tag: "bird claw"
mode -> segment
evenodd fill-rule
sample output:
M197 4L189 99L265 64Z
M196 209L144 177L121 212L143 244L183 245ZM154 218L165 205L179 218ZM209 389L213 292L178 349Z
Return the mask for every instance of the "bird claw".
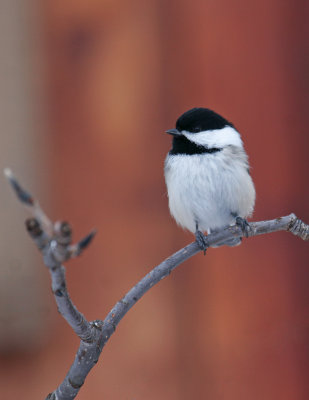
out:
M196 229L195 235L196 241L201 250L204 252L204 256L206 253L206 251L209 246L207 238L201 231L197 230Z
M243 234L247 239L252 230L250 225L247 220L238 216L236 218L236 225L239 226L242 231Z

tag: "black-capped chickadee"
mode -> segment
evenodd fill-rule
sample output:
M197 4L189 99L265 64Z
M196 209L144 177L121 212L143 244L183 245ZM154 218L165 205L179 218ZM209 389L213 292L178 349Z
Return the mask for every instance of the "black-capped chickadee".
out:
M255 188L249 172L248 157L244 149L240 134L230 122L210 109L204 108L193 108L179 117L176 123L176 128L165 131L173 136L172 148L165 159L165 177L168 193L170 212L178 224L195 234L196 240L202 250L206 251L207 246L207 239L202 232L215 232L236 223L241 227L245 235L248 233L249 225L245 219L253 213L255 201ZM242 238L234 238L223 243L232 246L240 244Z

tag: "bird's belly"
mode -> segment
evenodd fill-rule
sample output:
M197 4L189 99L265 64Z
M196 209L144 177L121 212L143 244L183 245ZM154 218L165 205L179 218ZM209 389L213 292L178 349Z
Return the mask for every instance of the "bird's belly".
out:
M245 165L235 163L233 166L228 166L219 152L205 157L200 155L184 157L175 156L166 162L165 173L169 199L169 206L171 213L179 225L195 233L197 223L199 229L203 231L208 231L222 228L234 223L236 214L242 217L248 216L253 210L255 195L254 187L250 176L247 172Z

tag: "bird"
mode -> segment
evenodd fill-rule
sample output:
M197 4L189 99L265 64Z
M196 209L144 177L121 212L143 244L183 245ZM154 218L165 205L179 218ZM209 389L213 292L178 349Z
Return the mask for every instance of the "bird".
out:
M206 234L217 232L235 224L241 227L244 236L248 236L250 228L247 218L253 214L256 196L254 184L250 174L250 169L247 155L240 134L233 124L223 117L210 109L201 107L196 107L185 112L177 119L175 128L165 131L172 136L172 147L165 159L164 170L170 213L180 226L194 233L197 244L205 254L208 247L209 247ZM237 246L241 243L242 237L228 239L219 245Z

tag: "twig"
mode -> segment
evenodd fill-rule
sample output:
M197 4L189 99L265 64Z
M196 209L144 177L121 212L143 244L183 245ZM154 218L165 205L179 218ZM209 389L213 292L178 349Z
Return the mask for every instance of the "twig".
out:
M9 169L5 169L4 172L11 185L20 201L27 206L33 217L26 221L26 227L30 235L43 255L44 263L48 268L51 276L52 288L60 314L64 317L79 338L83 341L91 341L95 335L92 326L76 308L70 298L66 287L65 270L61 263L67 260L71 257L70 245L71 241L71 229L68 223L64 222L57 222L53 224L41 209L38 202L25 190L21 186L17 180Z
M167 276L179 265L199 252L200 249L195 241L175 253L153 269L143 278L114 306L105 319L88 322L73 304L68 294L65 277L65 269L62 263L73 257L78 256L90 243L96 231L93 231L77 244L71 245L72 230L69 224L65 222L51 223L32 196L22 188L10 170L6 169L5 174L12 186L19 200L26 205L34 217L26 221L27 230L43 255L44 262L51 274L52 288L59 311L81 340L75 359L67 375L58 388L47 396L46 400L70 400L76 397L89 372L97 362L104 346L115 330L118 324L133 305L152 287ZM285 231L290 232L304 240L309 240L309 226L297 218L295 214L290 215L271 220L250 223L249 237L279 231ZM234 237L242 237L243 233L239 226L234 225L216 233L207 236L207 240L210 247L224 242Z

